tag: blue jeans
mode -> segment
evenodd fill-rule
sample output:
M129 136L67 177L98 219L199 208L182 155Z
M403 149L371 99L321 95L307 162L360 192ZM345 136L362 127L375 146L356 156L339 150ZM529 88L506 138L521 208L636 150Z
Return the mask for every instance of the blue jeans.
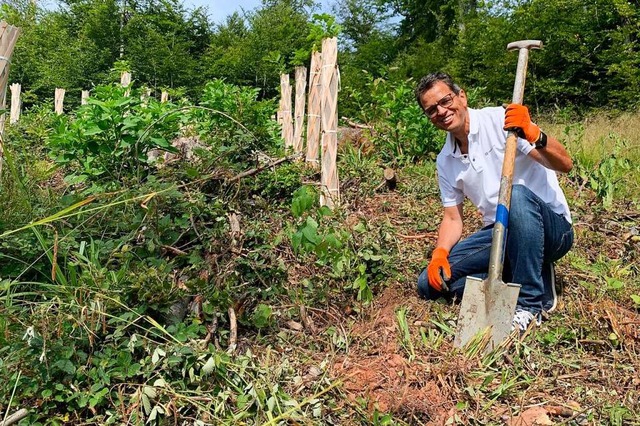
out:
M550 290L546 289L542 275L543 267L563 257L572 246L574 237L572 226L563 216L552 211L547 204L525 186L514 185L512 191L511 206L509 216L503 273L503 281L516 283L521 285L517 306L536 314L541 312L549 300ZM449 257L452 276L447 282L450 292L446 293L439 292L429 286L426 269L418 277L418 292L422 297L432 300L442 297L462 299L467 275L483 279L487 277L492 239L493 224L478 231L467 238L460 241L452 248Z

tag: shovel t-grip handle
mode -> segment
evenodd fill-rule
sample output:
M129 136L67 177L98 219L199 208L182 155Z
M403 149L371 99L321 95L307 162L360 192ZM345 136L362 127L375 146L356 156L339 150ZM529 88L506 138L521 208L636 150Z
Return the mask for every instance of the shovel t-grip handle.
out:
M502 280L503 258L511 198L511 194L517 143L517 134L513 131L509 131L507 136L496 215L496 220L493 228L488 280L490 283ZM523 103L526 75L528 62L529 50L542 48L542 42L538 40L522 40L507 44L507 50L518 50L519 54L515 80L512 99L512 103L519 104Z
M519 54L515 80L512 99L512 103L519 104L523 103L526 76L529 52L532 49L542 49L542 41L538 40L522 40L507 44L507 50L511 51L514 50L519 50Z

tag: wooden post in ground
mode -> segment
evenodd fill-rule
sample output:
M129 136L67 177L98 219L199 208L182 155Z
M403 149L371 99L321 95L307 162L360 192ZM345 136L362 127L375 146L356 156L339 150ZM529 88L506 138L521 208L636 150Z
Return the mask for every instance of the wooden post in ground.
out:
M339 182L336 162L337 158L337 123L338 119L337 106L338 84L337 47L337 37L324 39L322 43L322 58L321 81L322 86L321 105L322 138L321 149L322 164L321 169L321 189L320 204L331 208L340 203Z
M125 96L129 96L130 92L130 88L129 87L131 83L131 73L126 71L123 71L121 75L121 85L127 89L125 93Z
M81 95L81 105L86 105L88 102L89 95L89 91L87 90L82 90Z
M20 32L20 29L14 26L10 25L5 21L1 21L0 24L0 109L5 109L6 105L6 96L10 67L11 57L18 37ZM5 114L0 114L0 175L1 173L1 162L3 158L3 150L1 138L4 134Z
M0 109L5 109L6 105L6 96L10 66L11 57L20 32L19 28L9 25L6 21L1 21L0 24ZM0 114L0 178L2 174L2 167L4 160L4 154L3 141L5 121L5 114Z
M63 106L65 93L65 89L60 88L56 88L55 91L54 106L54 110L57 115L61 115L63 112Z
M141 99L142 104L147 105L152 92L150 88L144 87L140 96L140 101Z
M277 122L281 127L283 122L284 98L285 100L284 93L285 89L283 81L284 81L284 75L281 75L280 82L280 97L278 107L278 109L276 113L276 118ZM284 135L283 138L284 140Z
M296 87L295 96L295 117L294 128L293 143L294 153L300 153L303 149L303 131L305 112L306 83L307 71L306 67L301 66L295 68L295 83Z
M21 86L19 83L15 83L10 86L11 94L10 124L18 123L20 117L21 109Z
M320 111L321 113L321 77L322 55L320 51L312 52L309 76L308 110L307 119L307 131L306 138L307 142L306 155L306 162L314 168L319 169L319 145L321 126Z
M285 148L293 148L293 133L292 110L292 94L289 75L287 74L281 74L281 101L280 116L282 123L282 137L284 140Z
M164 91L162 91L161 94L161 103L163 103L168 102L169 96L168 97L168 92Z

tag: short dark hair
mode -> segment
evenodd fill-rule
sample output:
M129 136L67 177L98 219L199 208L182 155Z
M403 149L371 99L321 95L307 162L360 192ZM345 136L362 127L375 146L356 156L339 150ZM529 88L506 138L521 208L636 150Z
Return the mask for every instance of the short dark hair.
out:
M449 74L442 72L437 72L426 75L419 82L415 90L416 99L421 108L424 109L421 98L423 94L434 86L438 82L442 82L446 84L456 95L460 93L460 87L454 83L452 78Z

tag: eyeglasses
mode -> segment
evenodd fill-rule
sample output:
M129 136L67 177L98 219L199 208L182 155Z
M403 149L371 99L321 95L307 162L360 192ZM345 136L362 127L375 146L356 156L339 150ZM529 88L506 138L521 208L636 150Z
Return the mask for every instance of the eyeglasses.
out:
M424 109L425 112L428 117L432 118L437 115L438 111L438 107L448 108L453 104L453 98L458 95L454 93L450 93L439 100L436 104Z

